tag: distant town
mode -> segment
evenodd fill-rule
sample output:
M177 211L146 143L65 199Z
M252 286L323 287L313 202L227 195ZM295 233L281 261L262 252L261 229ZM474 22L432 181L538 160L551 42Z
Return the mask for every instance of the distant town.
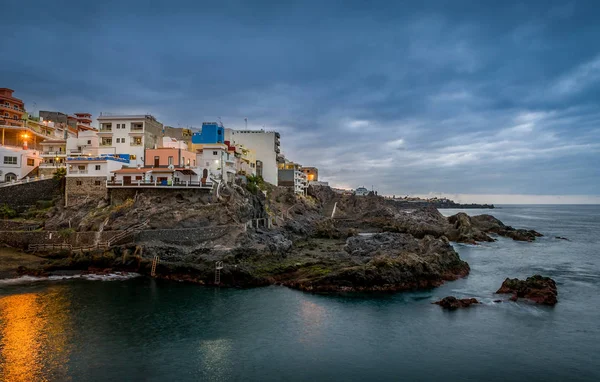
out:
M304 166L289 160L281 152L280 132L260 130L234 130L226 127L220 122L204 122L200 128L178 128L164 125L151 115L119 115L104 113L97 117L98 128L92 126L92 115L86 112L40 111L34 115L26 110L24 100L14 97L12 89L0 88L0 117L1 141L0 184L7 185L47 178L63 172L66 179L65 200L69 203L76 203L78 199L106 195L106 188L143 188L158 187L211 189L215 183L232 182L238 177L260 177L272 185L292 188L296 194L304 194L309 184L328 185L320 181L317 168Z
M317 167L304 166L288 159L281 152L281 137L278 131L254 130L236 130L227 128L220 122L203 122L200 128L182 128L165 125L151 115L120 115L104 113L97 117L98 128L92 126L92 114L84 112L70 114L62 111L40 111L34 114L27 112L24 101L13 96L13 89L0 88L0 127L1 131L0 162L0 186L45 179L60 174L66 176L65 197L66 205L90 197L105 197L108 188L187 188L212 189L215 183L231 183L240 177L260 177L271 185L291 188L297 195L305 194L309 185L328 186L328 182L319 181L319 171ZM394 196L389 198L401 203L420 204L433 204L444 209L459 206L493 208L487 205L459 205L448 199L427 199ZM355 189L332 189L339 193L360 196L377 195L377 191L360 186Z

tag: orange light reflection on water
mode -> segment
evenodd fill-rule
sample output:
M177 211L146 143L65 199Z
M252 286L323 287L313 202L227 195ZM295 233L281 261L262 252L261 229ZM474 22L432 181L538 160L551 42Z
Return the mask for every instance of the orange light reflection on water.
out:
M69 358L69 352L67 333L69 319L68 312L68 299L58 291L49 289L41 293L32 293L11 295L0 298L0 380L13 381L31 381L68 380L67 371L67 362Z

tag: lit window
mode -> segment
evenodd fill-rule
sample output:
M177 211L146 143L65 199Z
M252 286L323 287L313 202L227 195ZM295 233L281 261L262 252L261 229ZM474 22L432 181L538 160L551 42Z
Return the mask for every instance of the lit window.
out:
M28 158L27 161L27 166L35 166L35 162L34 159L30 158Z

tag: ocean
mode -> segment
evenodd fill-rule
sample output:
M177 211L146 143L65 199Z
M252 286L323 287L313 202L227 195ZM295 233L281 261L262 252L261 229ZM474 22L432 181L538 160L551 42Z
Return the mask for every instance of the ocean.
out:
M33 278L0 281L0 380L13 381L358 381L371 380L452 381L600 381L600 206L563 205L559 206L501 206L493 210L464 210L469 214L490 213L509 225L536 230L546 235L531 244L504 239L475 246L458 244L454 247L471 266L471 275L432 290L394 294L328 296L307 294L282 287L268 287L244 290L211 288L146 278L93 277L43 281ZM525 301L494 303L500 296L494 294L506 277L524 278L537 273L556 279L560 302L554 307L538 306ZM430 303L448 295L474 297L483 302L480 306L448 312ZM460 210L441 210L445 216Z

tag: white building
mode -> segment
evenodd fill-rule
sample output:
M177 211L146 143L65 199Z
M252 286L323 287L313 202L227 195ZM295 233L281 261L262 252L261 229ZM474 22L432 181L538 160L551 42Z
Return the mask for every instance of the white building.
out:
M236 157L228 151L229 149L227 145L218 143L214 144L203 144L201 148L198 149L196 162L199 168L205 169L213 176L231 182L234 180L236 172Z
M235 144L241 144L246 148L254 151L256 158L256 174L262 176L265 181L276 186L278 185L278 159L280 162L280 134L274 131L254 130L232 130L231 137ZM226 141L228 137L228 133L226 129L225 135Z
M126 156L128 157L132 166L144 165L144 152L146 148L151 148L158 147L162 142L163 130L163 125L150 115L102 115L98 117L99 125L98 135L100 139L100 147L112 149L112 154Z
M69 157L67 159L67 177L97 177L106 180L110 178L112 172L122 168L124 165L128 165L130 163L126 159L105 155L99 156L91 156Z
M24 149L22 147L0 146L0 182L8 182L23 179L37 167L40 165L41 160L40 151Z
M354 192L355 195L360 196L365 196L369 194L369 190L364 187L358 187Z

